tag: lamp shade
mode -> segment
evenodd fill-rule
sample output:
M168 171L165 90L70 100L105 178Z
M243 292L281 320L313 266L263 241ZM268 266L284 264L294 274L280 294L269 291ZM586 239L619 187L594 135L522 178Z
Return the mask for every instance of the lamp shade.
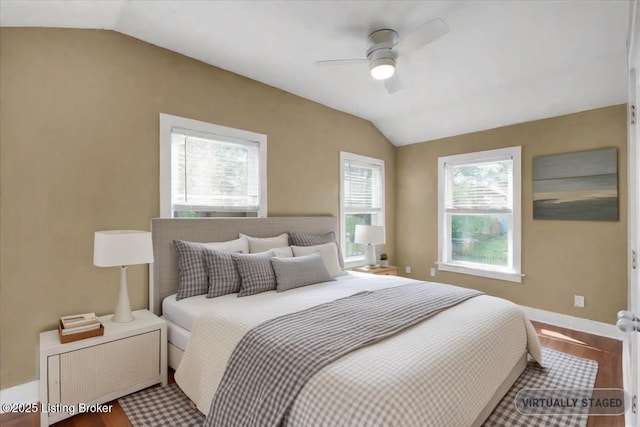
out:
M354 242L362 244L385 244L385 235L383 226L362 225L356 225L355 230Z
M128 230L111 230L107 231L99 231L95 232L94 245L94 265L101 267L109 267L142 264L153 262L153 248L152 244L151 233L146 231Z

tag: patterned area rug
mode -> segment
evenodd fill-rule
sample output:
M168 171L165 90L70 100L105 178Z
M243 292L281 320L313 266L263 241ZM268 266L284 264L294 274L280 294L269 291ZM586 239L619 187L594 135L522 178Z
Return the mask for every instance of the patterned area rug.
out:
M517 380L486 421L483 427L529 427L537 426L570 427L586 427L588 417L584 415L540 416L523 415L516 410L514 402L517 392L524 388L590 388L594 387L598 366L597 362L590 360L576 357L565 353L543 348L543 362L546 368L542 368L530 360L524 372Z
M515 408L514 401L516 393L523 388L590 388L594 386L598 366L596 362L548 349L543 349L543 357L545 368L538 367L535 363L530 361L527 367L487 420L483 426L494 427L500 426L511 427L517 426L528 427L542 426L549 427L585 427L587 422L587 416L522 416ZM202 426L205 417L199 411L190 409L188 404L189 400L175 383L166 387L155 386L117 400L134 427L157 427L176 426L187 427Z
M205 416L197 410L189 408L189 400L175 383L165 387L159 386L151 387L136 393L117 399L126 414L133 427L189 427L202 426Z

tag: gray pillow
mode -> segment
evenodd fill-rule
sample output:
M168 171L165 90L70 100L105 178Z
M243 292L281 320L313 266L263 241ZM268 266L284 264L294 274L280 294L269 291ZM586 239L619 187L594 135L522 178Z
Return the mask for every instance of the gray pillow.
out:
M204 252L204 257L208 271L209 283L207 298L213 298L233 293L239 292L240 288L240 277L237 271L231 252L221 251L206 249Z
M340 247L336 239L335 233L333 231L323 234L315 234L292 232L288 232L291 243L291 245L300 246L314 246L333 242L336 243L338 254L338 258L341 269L344 269L343 258Z
M239 254L235 253L231 254L240 277L241 282L238 297L251 295L276 289L276 282L274 273L271 262L272 251L253 254Z
M313 284L323 282L334 280L329 273L326 267L322 255L318 252L303 256L290 258L281 258L277 257L271 258L271 261L276 278L277 286L276 290L279 292Z
M295 257L305 256L317 252L321 254L326 268L331 276L332 277L336 277L348 274L341 269L338 256L337 245L333 242L312 246L291 246L293 252Z
M206 264L203 255L204 247L201 243L184 241L174 239L174 243L177 256L178 276L178 288L176 300L204 294L208 293L208 277Z

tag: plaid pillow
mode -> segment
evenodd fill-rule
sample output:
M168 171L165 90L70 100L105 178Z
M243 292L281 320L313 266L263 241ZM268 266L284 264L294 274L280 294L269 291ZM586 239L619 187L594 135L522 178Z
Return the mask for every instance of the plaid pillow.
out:
M238 295L240 297L251 295L276 289L276 282L274 273L271 262L272 251L255 254L243 254L231 253L233 259L239 275L241 283Z
M177 256L178 276L178 288L176 300L208 293L208 277L206 265L203 255L204 247L202 243L183 241L174 239L174 243Z
M332 231L325 234L319 235L304 233L292 232L288 232L291 241L291 245L300 246L314 246L329 243L335 243L337 247L338 259L341 269L344 269L344 265L343 258L340 247L336 239L335 235L336 234Z
M318 252L305 256L289 258L283 258L273 257L271 261L276 277L277 286L276 290L279 292L288 290L317 283L330 281L334 280L329 273L325 265L322 255Z
M231 252L219 251L207 249L204 252L204 257L207 269L209 280L209 286L206 298L211 298L239 292L240 288L240 279Z
M203 243L178 240L174 240L177 257L178 273L178 288L176 300L209 293L208 292L209 285L208 268L204 256L205 251L210 250L228 251L232 252L236 251L249 252L248 241L244 238L237 239L224 242L215 242Z

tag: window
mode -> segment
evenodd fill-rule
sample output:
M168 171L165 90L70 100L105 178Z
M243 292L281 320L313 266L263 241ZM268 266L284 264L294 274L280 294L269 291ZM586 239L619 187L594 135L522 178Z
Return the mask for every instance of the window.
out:
M230 128L160 113L160 217L258 216L266 216L266 135Z
M384 225L384 161L377 159L344 152L341 152L340 157L341 170L340 189L341 210L340 214L341 220L341 247L347 266L355 266L364 262L364 245L353 243L356 224L375 225Z
M442 270L517 282L521 282L520 257L520 209L521 173L520 146L444 157L439 158L438 181L439 192L438 199L439 262L437 267Z

